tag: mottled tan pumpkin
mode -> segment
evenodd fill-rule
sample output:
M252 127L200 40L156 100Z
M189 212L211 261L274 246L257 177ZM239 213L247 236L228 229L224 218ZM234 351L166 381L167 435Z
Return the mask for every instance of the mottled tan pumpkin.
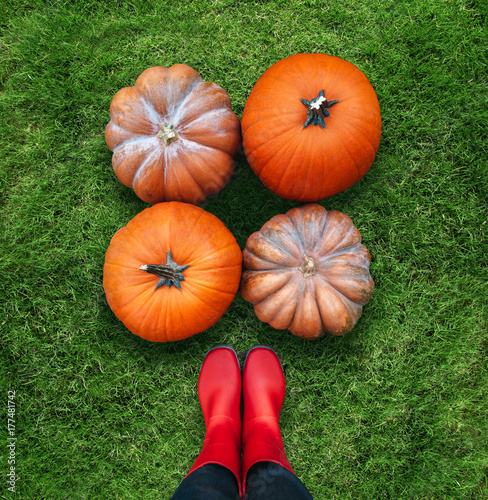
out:
M196 204L201 203L208 195L218 193L229 181L234 168L234 159L240 144L240 122L232 110L229 95L216 83L204 82L195 70L185 64L177 64L168 68L155 66L146 70L137 78L134 86L121 89L115 94L110 107L110 120L105 131L106 144L113 151L112 166L119 180L128 187L132 188L141 199L152 204L164 201L182 201Z
M274 329L288 329L295 335L306 338L319 338L326 332L335 335L343 335L352 329L361 315L363 306L370 300L375 286L369 272L370 253L361 242L361 235L348 216L338 211L328 211L320 204L308 204L291 210L285 214L275 216L249 237L243 252L243 268L240 291L243 298L254 305L254 310L259 320L269 323Z

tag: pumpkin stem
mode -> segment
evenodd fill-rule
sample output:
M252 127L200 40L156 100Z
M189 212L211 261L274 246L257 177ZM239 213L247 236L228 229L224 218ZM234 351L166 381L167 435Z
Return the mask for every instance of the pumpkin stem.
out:
M329 101L325 98L324 91L325 90L321 90L318 96L310 101L308 101L305 99L301 99L301 101L307 108L308 118L304 124L303 128L307 127L309 124L318 125L325 129L326 128L324 118L330 116L328 108L341 101L337 100Z
M161 127L158 137L162 140L165 146L167 146L178 139L179 138L176 130L172 124L162 124Z
M172 285L181 290L181 281L186 280L182 273L190 265L184 265L180 266L172 260L171 252L168 249L167 254L167 260L165 264L155 264L143 265L138 269L156 275L160 280L156 286L155 290L166 284L170 289Z
M316 273L316 269L317 263L313 258L309 257L306 255L304 255L303 258L301 265L297 269L303 274L303 278L307 278L315 275Z

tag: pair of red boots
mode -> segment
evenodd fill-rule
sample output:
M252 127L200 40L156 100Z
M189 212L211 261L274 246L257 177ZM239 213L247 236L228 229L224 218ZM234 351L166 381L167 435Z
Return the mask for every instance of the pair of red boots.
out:
M264 461L277 463L293 473L291 466L285 455L279 425L279 418L285 394L285 380L281 363L274 350L265 346L255 346L248 351L241 371L239 360L235 351L227 346L217 346L208 352L201 367L198 385L198 393L206 427L206 432L202 450L188 474L204 465L212 463L226 467L236 476L242 498L245 492L247 473L252 465ZM241 397L244 411L241 416Z

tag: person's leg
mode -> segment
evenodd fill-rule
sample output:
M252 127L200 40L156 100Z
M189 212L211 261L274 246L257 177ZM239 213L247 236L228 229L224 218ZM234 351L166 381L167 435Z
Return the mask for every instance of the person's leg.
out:
M305 486L294 474L284 467L274 462L259 462L251 466L247 474L245 500L312 500L312 496Z
M265 346L256 346L249 350L243 365L242 383L243 403L244 409L242 423L242 447L243 451L242 464L242 474L243 490L249 500L265 498L271 499L278 498L284 500L288 498L303 499L312 499L305 487L299 488L298 483L302 484L299 480L295 481L293 470L285 454L279 424L279 419L285 395L285 380L281 363L274 350ZM283 496L288 487L290 491L297 488L303 492L302 496ZM253 496L258 494L266 484L265 492L260 496ZM277 468L269 464L277 464Z
M217 464L210 463L202 466L186 476L170 500L239 500L240 498L238 482L234 474L227 468Z
M241 478L241 416L240 412L241 392L241 371L237 355L232 348L225 346L217 346L208 352L201 367L198 384L198 394L206 427L206 431L202 449L187 475L175 494L180 495L184 489L184 483L193 487L198 483L202 496L193 496L195 500L226 498L232 500L239 497ZM204 486L212 482L214 477L229 476L217 467L203 467L210 464L218 465L230 472L233 477L234 495L229 497L216 497L214 491L221 486L224 488L224 483L220 483L220 479L212 486L206 487L209 491L207 496L203 496ZM174 499L187 498L183 496L173 496Z

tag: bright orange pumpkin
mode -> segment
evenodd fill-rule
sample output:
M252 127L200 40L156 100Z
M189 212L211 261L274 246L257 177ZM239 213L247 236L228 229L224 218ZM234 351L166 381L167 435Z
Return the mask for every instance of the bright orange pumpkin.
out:
M246 103L242 118L243 147L249 164L267 188L282 198L305 202L318 201L346 190L362 178L371 167L380 144L381 126L380 109L376 93L365 75L354 65L337 57L324 54L296 54L277 62L262 75L253 88Z
M229 180L234 168L234 159L240 144L240 121L232 111L229 96L218 84L203 81L195 70L184 64L177 64L168 68L155 66L146 70L136 80L134 87L123 88L115 94L110 107L110 120L105 131L106 144L113 151L112 164L119 181L133 189L141 199L151 204L174 200L199 204L209 195L219 192Z
M233 300L238 289L241 272L242 253L233 235L217 217L192 204L177 202L168 202L154 205L142 211L114 235L106 254L103 283L108 303L114 313L131 332L147 340L158 342L177 341L206 330L220 319Z
M254 310L259 320L269 323L274 329L288 329L295 335L306 338L317 338L328 332L334 335L343 335L352 329L361 315L363 306L370 300L375 286L369 272L371 257L366 247L361 244L361 235L348 216L338 211L328 211L319 204L308 204L289 210L286 214L275 216L258 231L250 236L243 251L243 268L240 292L243 298L254 305Z

